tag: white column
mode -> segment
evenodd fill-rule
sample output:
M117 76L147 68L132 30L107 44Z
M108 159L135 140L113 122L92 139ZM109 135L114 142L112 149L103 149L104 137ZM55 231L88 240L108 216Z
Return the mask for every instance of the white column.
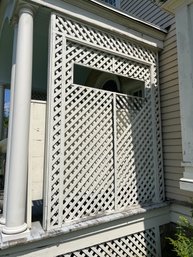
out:
M10 154L11 146L12 127L13 121L12 123L13 115L13 109L14 91L15 77L16 59L16 53L17 39L18 27L16 19L14 22L14 38L13 45L12 64L11 78L10 95L10 106L9 117L8 136L7 145L6 164L5 178L4 189L3 214L0 220L1 225L2 224L5 224L6 213L7 207L7 199L9 175Z
M27 179L27 169L28 147L30 112L31 91L32 69L32 60L33 38L33 11L27 6L21 8L19 15L16 57L15 84L14 91L13 112L12 121L13 125L12 130L10 149L9 177L7 194L6 221L5 227L3 229L3 233L8 234L13 234L22 232L26 230L27 226L25 222L26 218L26 201Z

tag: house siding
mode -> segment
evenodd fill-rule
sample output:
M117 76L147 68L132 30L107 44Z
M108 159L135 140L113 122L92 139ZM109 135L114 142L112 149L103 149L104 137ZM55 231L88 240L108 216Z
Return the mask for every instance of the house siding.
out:
M181 132L180 111L179 88L177 55L176 34L175 22L173 19L173 23L170 28L164 42L164 48L160 54L159 62L160 82L161 111L162 123L163 145L163 160L165 176L165 185L166 195L167 199L171 199L184 202L190 202L193 194L187 191L180 190L179 181L183 174L184 169L181 167L182 157L182 143Z
M152 23L164 29L168 29L168 33L164 41L164 46L159 55L159 71L160 93L161 114L163 141L163 161L165 181L165 186L166 198L170 200L174 200L178 202L191 202L193 197L193 193L186 191L180 189L179 181L183 176L184 169L181 165L182 159L182 147L181 124L179 90L178 67L177 52L176 29L175 20L172 15L162 10L156 4L149 0L143 1L145 0L121 0L121 9L125 11L129 14L148 22Z
M156 4L149 0L143 1L145 0L134 0L136 1L130 0L121 0L120 6L122 10L123 10L129 14L141 19L147 22L152 23L158 26L163 28L167 28L170 24L173 18L172 15L171 15L163 10L160 10L160 7L156 5Z

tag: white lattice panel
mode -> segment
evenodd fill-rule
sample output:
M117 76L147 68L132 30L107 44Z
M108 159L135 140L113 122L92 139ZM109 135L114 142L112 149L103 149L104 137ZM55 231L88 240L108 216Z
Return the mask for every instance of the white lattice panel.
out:
M154 151L156 154L157 174L157 188L158 192L157 192L159 200L162 201L164 201L165 197L164 186L164 181L162 157L162 147L161 149L162 142L161 124L160 119L161 121L160 112L160 103L159 90L157 86L157 82L158 84L156 73L157 75L157 70L156 66L153 66L152 68L153 74L152 78L153 77L152 89L153 97L152 95L153 101L153 105L154 113L153 111L154 116L153 118L154 122L154 126L155 126L154 130L155 134L154 137L154 141L156 142Z
M159 99L156 75L156 53L139 45L128 42L115 36L83 24L54 15L52 19L51 47L50 56L49 103L47 162L46 207L44 218L46 222L45 227L48 229L61 227L64 222L84 218L108 211L123 209L135 204L151 203L153 201L159 201L164 199L164 194L161 151L161 137L159 111ZM118 94L116 96L112 93L85 87L73 85L73 67L75 63L96 69L144 81L146 99L135 98Z
M56 16L55 29L58 33L65 33L66 36L73 38L80 41L84 41L92 46L98 46L108 50L111 50L116 53L120 54L124 54L128 56L140 59L144 61L155 63L156 56L155 52L152 51L138 44L127 41L110 33L104 32L85 24L69 19L63 18L65 17Z
M145 81L147 86L150 82L150 70L149 66L143 65L139 63L127 60L127 59L115 57L114 60L114 67L113 72L115 72L117 74L123 75L127 77L140 80Z
M113 57L109 54L96 50L93 51L93 49L79 44L68 41L66 43L66 85L68 85L72 84L73 80L73 64L75 63L82 64L89 67L96 68L96 69L110 72L113 71Z
M57 226L61 223L60 220L61 213L59 210L61 202L60 198L60 194L62 182L61 175L61 164L62 160L61 151L62 146L61 143L61 130L62 114L61 110L62 106L62 84L64 57L63 47L64 45L63 36L54 34L56 35L52 39L51 45L52 47L52 61L53 65L50 69L50 80L49 82L51 86L49 86L48 103L49 101L49 121L48 123L49 127L47 137L47 162L46 164L49 171L47 178L47 183L48 189L46 193L49 200L49 209L46 214L47 218L52 226Z
M139 98L120 95L117 95L116 99L117 125L117 132L116 136L117 148L117 172L118 202L119 208L124 208L131 205L144 203L153 201L155 194L155 180L154 175L153 146L152 127L151 123L152 119L151 114L151 108L148 100Z
M95 257L93 256L102 257L106 256L113 257L153 257L158 256L156 247L156 243L158 243L155 239L155 232L154 228L153 228L138 233L123 237L111 241L107 241L101 244L96 245L83 249L73 252L62 255L58 255L57 257L76 257L80 256L85 257Z
M114 209L114 201L115 196L114 191L114 176L113 153L113 122L112 101L113 97L112 93L96 90L89 88L72 85L66 88L65 115L65 130L64 173L64 183L63 208L64 220L70 220L79 218Z

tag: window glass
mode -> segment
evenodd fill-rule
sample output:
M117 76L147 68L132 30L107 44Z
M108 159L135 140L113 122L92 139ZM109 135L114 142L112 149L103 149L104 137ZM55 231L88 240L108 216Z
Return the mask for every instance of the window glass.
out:
M105 0L103 1L114 6L116 6L116 0Z

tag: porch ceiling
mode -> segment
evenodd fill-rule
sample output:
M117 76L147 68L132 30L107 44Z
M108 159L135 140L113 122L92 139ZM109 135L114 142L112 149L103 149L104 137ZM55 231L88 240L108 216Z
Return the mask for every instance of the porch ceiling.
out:
M0 57L1 55L0 62L0 82L4 84L6 84L10 83L11 66L12 60L12 54L13 36L13 27L9 26L9 23L7 19L4 24L3 28L1 32L0 43Z

